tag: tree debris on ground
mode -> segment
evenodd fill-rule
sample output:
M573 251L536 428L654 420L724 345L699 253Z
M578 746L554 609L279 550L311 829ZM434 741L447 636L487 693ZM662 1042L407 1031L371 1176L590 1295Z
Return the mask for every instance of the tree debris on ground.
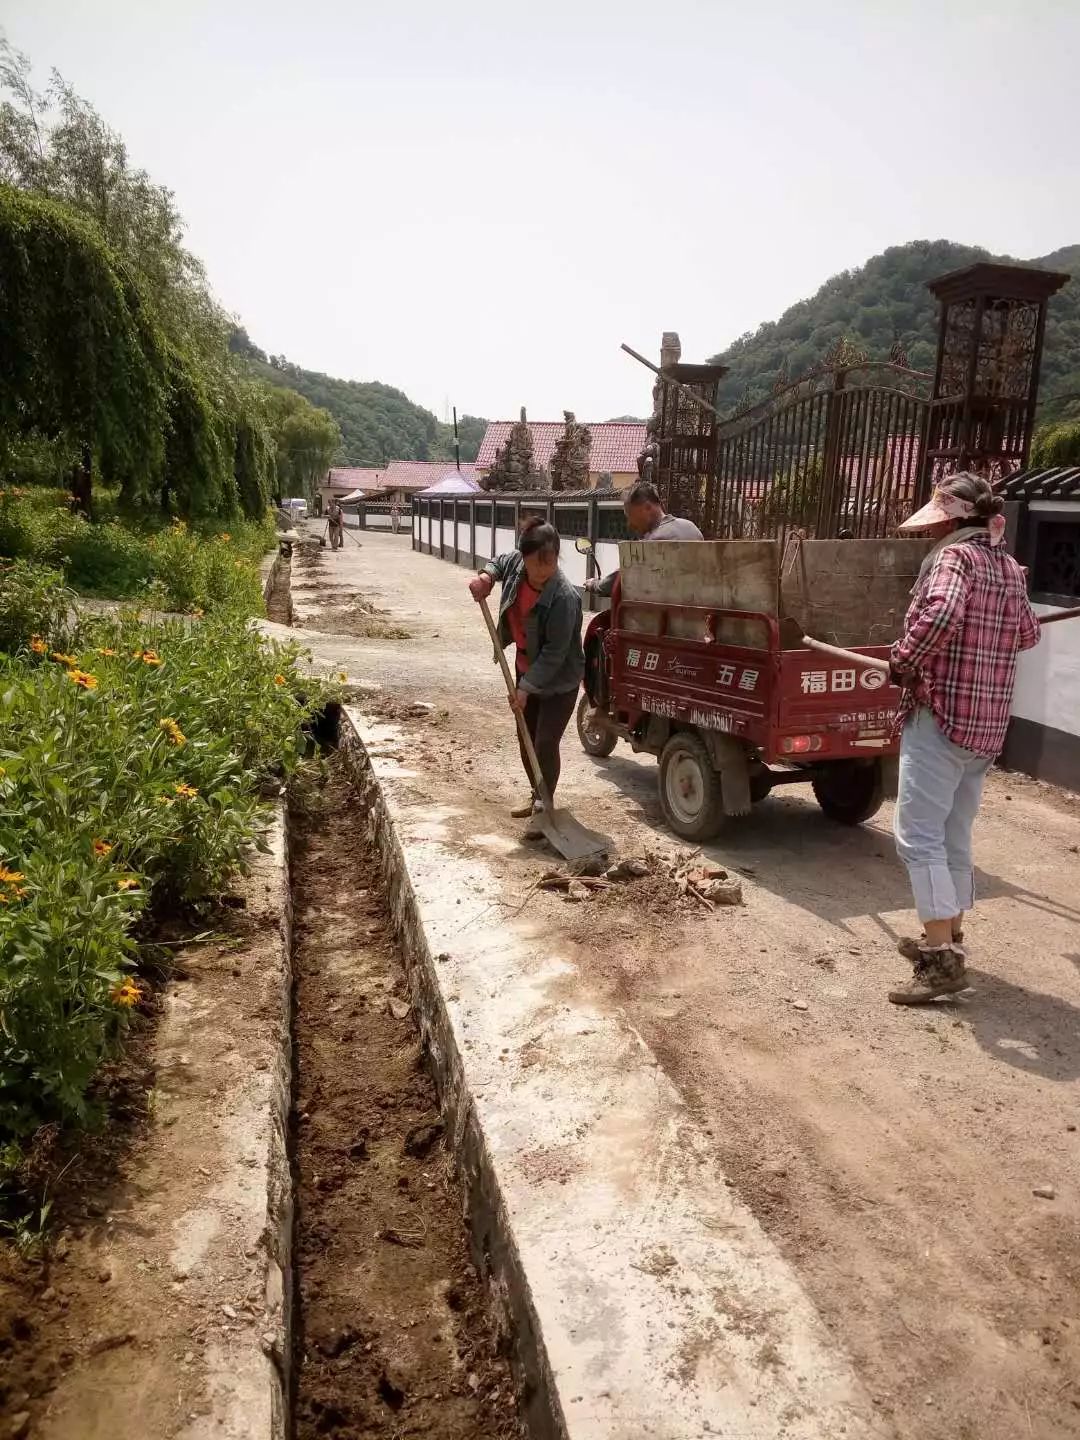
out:
M545 871L536 883L536 888L561 892L566 900L576 903L590 899L595 893L609 890L615 885L656 876L670 885L673 901L686 900L710 910L719 905L741 905L743 901L741 881L717 863L698 859L698 851L666 858L650 851L641 857L627 857L610 864L603 855Z

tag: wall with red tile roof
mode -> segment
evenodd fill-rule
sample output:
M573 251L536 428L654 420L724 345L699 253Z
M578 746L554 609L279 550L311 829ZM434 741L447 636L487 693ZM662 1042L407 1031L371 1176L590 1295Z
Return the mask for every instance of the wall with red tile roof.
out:
M619 422L588 423L592 441L589 460L590 473L594 475L609 471L612 475L635 473L637 459L646 444L646 426L641 423ZM532 437L534 462L539 468L548 469L557 442L565 432L564 422L528 421ZM475 462L475 469L486 472L494 462L496 450L507 442L514 421L490 421Z

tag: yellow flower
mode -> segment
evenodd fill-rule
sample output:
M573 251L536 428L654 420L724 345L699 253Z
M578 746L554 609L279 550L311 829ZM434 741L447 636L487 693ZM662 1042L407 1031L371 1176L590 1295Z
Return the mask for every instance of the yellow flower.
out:
M134 652L133 658L139 659L145 664L149 666L160 666L162 662L156 651L152 649L145 649Z
M200 607L194 607L190 613L195 618L203 618L205 613L204 609Z
M100 648L97 652L99 656L107 658L114 658L117 656L117 652L113 649L105 647L107 648Z
M25 875L21 872L10 870L0 863L0 884L17 885L25 879Z
M131 978L127 978L111 990L110 997L114 1003L126 1008L135 1007L142 996L138 986Z
M68 677L77 685L85 689L93 689L98 687L98 678L90 673L74 668L68 670Z
M72 667L77 666L77 658L61 652L53 652L51 658L59 663Z
M186 739L175 719L168 717L159 720L159 729L165 733L170 744L178 748L186 744Z
M198 789L185 783L179 783L174 786L176 795L184 799L190 799L198 796Z
M92 847L95 855L102 857L107 856L114 849L113 844L99 839L95 839Z
M116 880L117 888L122 891L129 891L137 888L139 882L136 877L126 876Z
M346 671L339 671L338 674L338 680L343 683L347 681L348 677Z
M279 673L273 677L273 683L277 686L283 686L287 683L285 676Z
M228 543L231 539L231 534L228 532L223 532L219 538L224 542Z
M172 797L166 795L157 796L157 803L167 806L173 805L174 801Z
M48 647L46 643L42 640L40 636L34 635L30 642L30 648L35 654L42 655L47 653Z

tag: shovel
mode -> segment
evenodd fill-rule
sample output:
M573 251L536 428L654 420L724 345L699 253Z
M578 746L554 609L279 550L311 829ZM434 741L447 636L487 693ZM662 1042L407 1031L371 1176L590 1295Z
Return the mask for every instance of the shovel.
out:
M584 826L574 818L568 809L555 809L541 771L538 759L522 713L515 709L515 716L522 745L528 759L535 789L542 806L539 821L543 835L554 849L568 861L580 861L607 850L608 844L604 837ZM507 661L486 599L481 599L479 603L501 667L509 697L514 698L517 687Z

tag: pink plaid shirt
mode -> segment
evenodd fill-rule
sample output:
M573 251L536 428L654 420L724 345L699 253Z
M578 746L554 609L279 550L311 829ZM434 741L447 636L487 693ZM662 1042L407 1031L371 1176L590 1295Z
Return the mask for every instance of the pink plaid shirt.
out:
M979 536L942 548L916 589L905 620L905 635L892 646L891 661L898 675L915 680L905 687L898 717L899 725L919 706L929 706L945 736L958 746L982 756L995 757L1003 747L1010 716L1018 653L1034 646L1040 638L1039 622L1028 601L1024 571L1002 546L992 547L988 537Z

